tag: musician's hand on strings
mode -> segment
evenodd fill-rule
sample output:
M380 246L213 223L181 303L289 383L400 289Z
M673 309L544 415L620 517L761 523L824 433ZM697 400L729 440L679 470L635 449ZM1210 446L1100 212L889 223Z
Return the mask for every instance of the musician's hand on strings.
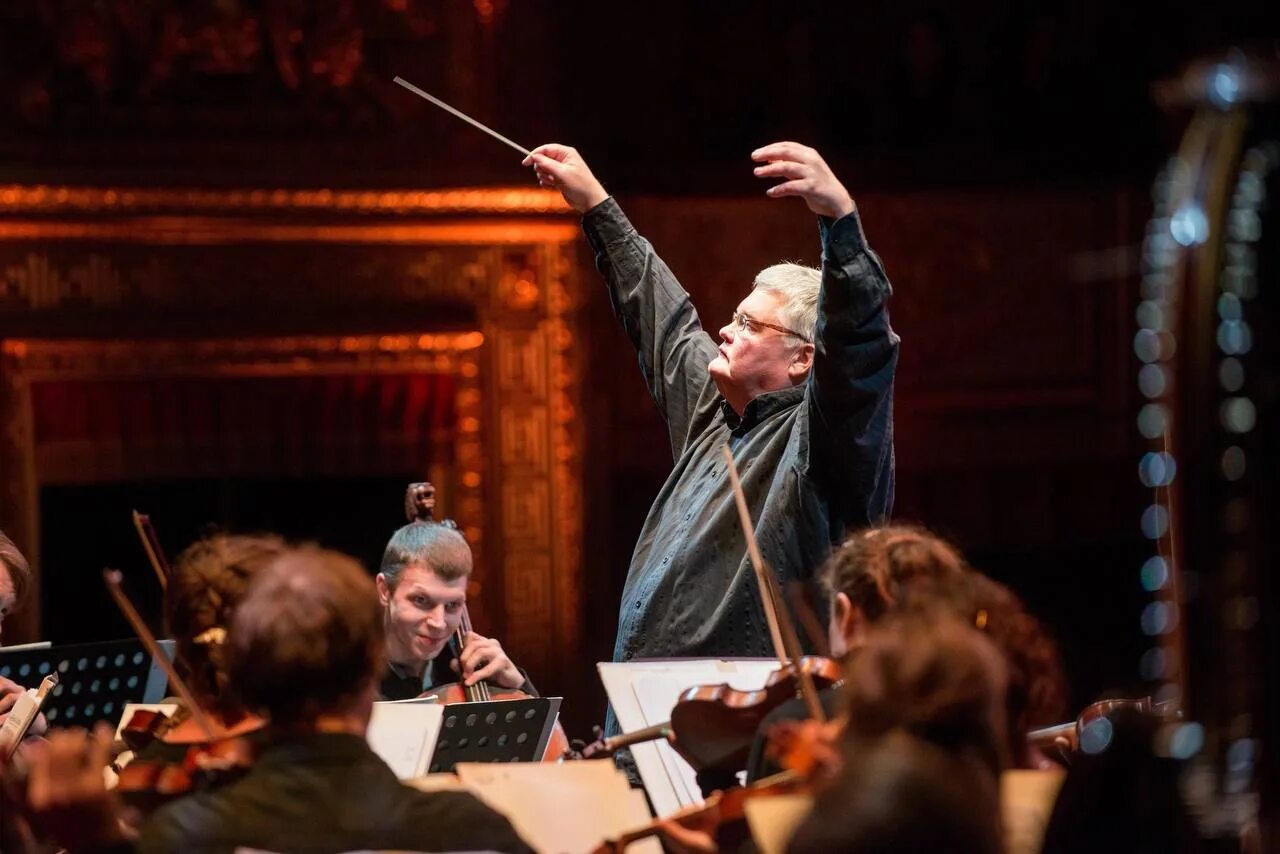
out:
M535 148L523 162L525 166L532 165L541 186L559 190L567 203L579 213L585 213L607 199L609 195L593 174L580 154L572 147L556 144L547 144Z
M455 667L461 667L464 685L471 686L483 680L504 688L517 689L524 683L524 676L507 655L498 640L484 637L472 631L466 636L464 648L458 660L454 662Z
M123 843L127 838L119 820L120 810L118 801L106 787L103 770L110 760L112 728L100 722L91 734L80 729L62 730L52 733L48 741L28 749L25 756L29 766L27 805L38 827L51 835L62 845L72 850Z
M761 178L779 178L784 180L768 189L766 195L775 198L793 196L801 197L816 215L837 219L854 211L856 206L849 193L816 150L793 142L779 142L759 148L751 154L753 160L763 164L754 168L754 174Z
M658 835L662 841L664 850L684 854L716 854L719 849L714 837L714 822L703 828L698 829L687 827L672 819L668 818L657 822Z
M26 689L17 683L7 678L0 677L0 725L6 719L9 712ZM48 730L48 724L43 713L39 713L28 729L27 736L41 736Z

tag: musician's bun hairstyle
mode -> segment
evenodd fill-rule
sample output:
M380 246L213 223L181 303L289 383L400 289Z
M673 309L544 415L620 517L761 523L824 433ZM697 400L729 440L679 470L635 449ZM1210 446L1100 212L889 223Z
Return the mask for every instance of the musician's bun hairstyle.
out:
M0 563L8 573L14 590L15 597L14 608L21 606L32 589L32 573L28 561L10 538L0 530Z
M997 782L986 770L927 741L902 732L896 732L868 746L846 768L839 781L819 794L811 811L787 844L787 854L827 854L834 851L855 851L861 854L910 854L945 851L949 854L1002 854L1004 850L1000 820Z
M412 522L398 529L387 544L379 569L390 589L394 591L404 570L410 566L420 566L431 570L446 582L469 576L473 568L471 551L465 539L452 522L447 520L442 522L430 521Z
M287 551L254 577L232 619L227 636L229 678L248 708L267 715L274 725L286 727L311 722L320 714L345 711L362 698L380 676L385 665L383 613L371 578L356 560L334 551L309 546Z
M844 683L849 720L846 735L854 741L879 738L895 730L905 731L955 754L964 754L980 762L994 775L1010 765L1012 745L1007 740L1006 698L1009 673L1003 650L982 632L944 606L913 608L887 616L872 629L865 644L850 658Z
M238 711L229 688L223 642L232 615L251 579L271 562L286 551L286 542L277 535L242 536L218 533L198 540L181 553L173 569L165 591L165 621L167 632L176 640L176 663L203 705L217 709L233 720Z
M887 852L947 851L992 854L1002 851L997 780L1010 759L1004 705L1007 670L1001 651L967 619L957 618L945 604L941 609L919 603L890 613L872 627L865 645L849 660L845 682L848 722L843 735L843 769L831 786L818 794L812 810L788 844L788 854L834 851Z
M820 580L831 597L843 592L869 621L875 622L891 610L908 605L913 596L938 586L948 586L964 577L968 567L958 551L943 539L920 527L908 525L887 525L867 529L855 534L831 554L820 572Z

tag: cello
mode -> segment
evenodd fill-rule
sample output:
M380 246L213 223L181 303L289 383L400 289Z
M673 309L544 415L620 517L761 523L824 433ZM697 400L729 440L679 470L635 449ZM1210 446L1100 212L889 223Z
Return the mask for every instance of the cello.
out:
M434 696L440 703L448 704L529 698L530 694L518 689L497 688L482 680L471 685L465 685L461 682L450 682L429 689L420 696ZM405 491L404 508L407 521L453 525L450 521L438 522L434 519L435 497L435 487L429 482L411 483ZM570 745L561 723L556 720L542 758L544 762L558 761L570 754ZM473 630L465 602L460 609L460 622L451 640L459 655L465 647L466 640Z

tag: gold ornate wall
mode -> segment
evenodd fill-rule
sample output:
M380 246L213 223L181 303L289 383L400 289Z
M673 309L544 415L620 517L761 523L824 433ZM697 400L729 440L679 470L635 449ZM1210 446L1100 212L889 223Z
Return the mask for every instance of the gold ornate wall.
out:
M0 527L12 533L38 569L40 461L32 428L31 386L42 379L178 376L275 376L341 372L424 373L453 376L457 419L447 511L462 525L479 555L477 613L532 672L546 672L580 648L581 446L577 423L582 373L575 252L581 234L556 195L534 190L364 191L205 190L0 186ZM6 639L38 636L37 612L30 609L5 631ZM45 477L57 474L47 454Z

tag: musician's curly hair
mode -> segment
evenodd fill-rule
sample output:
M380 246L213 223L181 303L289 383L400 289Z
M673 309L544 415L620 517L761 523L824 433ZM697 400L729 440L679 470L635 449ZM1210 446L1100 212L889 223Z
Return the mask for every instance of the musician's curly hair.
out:
M8 571L15 595L14 608L21 606L32 587L32 574L28 561L16 545L4 532L0 530L0 564Z
M1019 597L1009 587L978 573L973 573L970 579L976 621L980 629L991 638L1004 653L1010 666L1009 707L1011 722L1024 731L1061 722L1067 712L1067 683L1057 644L1046 628L1027 609Z
M233 613L252 577L287 549L287 543L277 535L235 535L217 533L197 541L182 552L173 568L165 592L165 621L167 630L176 642L176 665L203 706L220 710L226 718L233 719L241 713L229 688L223 641Z
M958 550L941 538L921 527L903 524L870 527L854 535L832 553L820 572L820 579L830 597L843 592L869 621L874 622L890 611L906 605L919 587L929 588L963 577L968 569Z

